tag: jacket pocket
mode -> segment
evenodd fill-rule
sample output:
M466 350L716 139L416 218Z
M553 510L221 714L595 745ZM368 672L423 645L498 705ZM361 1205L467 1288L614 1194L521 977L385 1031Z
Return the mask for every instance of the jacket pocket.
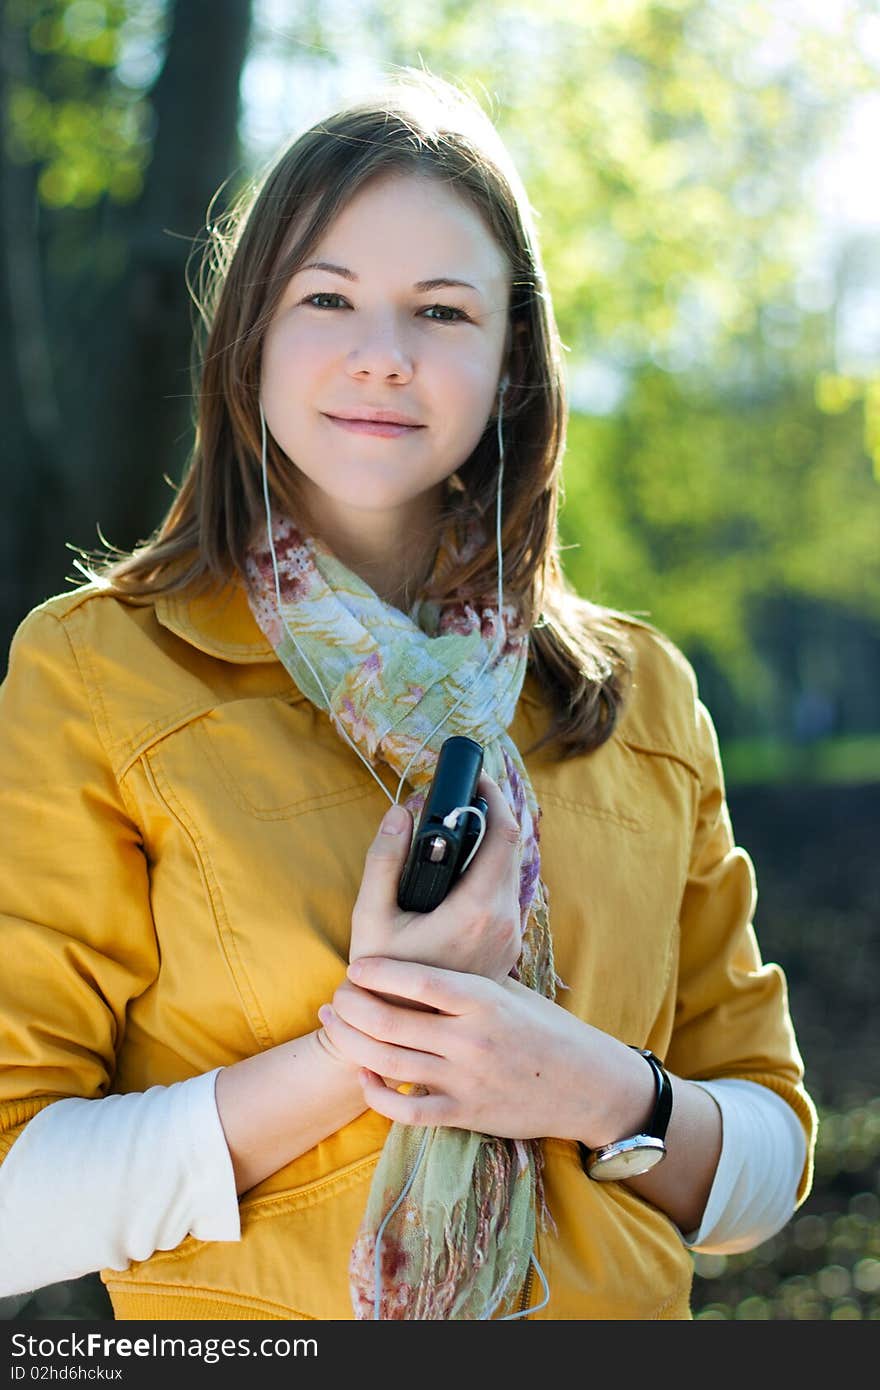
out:
M157 1252L147 1260L132 1263L125 1272L102 1271L110 1296L134 1310L138 1291L154 1300L157 1293L165 1294L169 1304L195 1296L198 1300L248 1308L267 1317L325 1320L354 1320L348 1285L348 1261L362 1218L380 1150L319 1179L272 1195L241 1200L241 1239L237 1242L202 1242L190 1236L171 1252Z
M267 1047L317 1028L316 1011L343 979L349 950L351 919L367 852L387 803L350 751L319 752L296 721L311 723L301 710L277 701L240 701L180 728L144 754L143 762L150 812L148 832L153 915L161 950L162 970L149 1029L161 1030L169 1010L185 1013L192 1008L192 981L199 980L198 1004L204 1018L215 1019L236 1004L260 1046Z

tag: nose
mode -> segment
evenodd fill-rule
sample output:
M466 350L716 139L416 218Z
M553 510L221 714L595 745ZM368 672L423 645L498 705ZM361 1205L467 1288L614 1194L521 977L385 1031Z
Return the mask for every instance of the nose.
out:
M357 345L348 355L347 362L349 373L354 376L366 374L372 377L381 378L391 376L406 380L412 376L414 365L413 357L404 340L404 335L392 314L387 314L361 327Z

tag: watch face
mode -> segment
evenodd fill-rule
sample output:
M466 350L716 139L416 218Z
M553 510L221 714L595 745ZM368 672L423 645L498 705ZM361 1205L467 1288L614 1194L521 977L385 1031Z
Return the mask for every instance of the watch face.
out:
M605 1147L596 1151L588 1168L589 1176L595 1180L616 1181L646 1173L665 1157L665 1143L650 1136L638 1136Z

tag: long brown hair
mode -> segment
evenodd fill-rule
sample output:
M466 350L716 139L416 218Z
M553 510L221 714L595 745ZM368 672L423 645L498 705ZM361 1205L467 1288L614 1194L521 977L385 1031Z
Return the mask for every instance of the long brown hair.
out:
M508 371L510 379L501 423L505 434L502 547L506 596L519 602L530 630L530 663L551 704L552 722L536 748L555 738L562 758L596 748L611 735L619 716L631 669L631 653L617 612L578 596L561 570L557 524L567 413L561 347L527 193L493 123L474 99L448 81L421 69L404 69L376 94L339 110L302 133L209 230L196 287L191 287L201 320L194 335L194 444L180 485L164 519L147 540L129 551L74 562L88 580L134 598L185 590L195 593L244 571L244 557L256 521L263 513L259 382L262 341L285 285L337 215L369 180L393 174L414 174L448 181L476 208L507 257L511 276ZM437 523L493 516L498 465L497 420L491 420L471 456L459 468ZM464 566L439 578L424 594L439 602L495 592L497 585L496 540L490 525L485 546ZM266 451L270 495L290 515L297 515L297 471L270 437ZM306 215L306 226L294 245L289 245L291 222Z

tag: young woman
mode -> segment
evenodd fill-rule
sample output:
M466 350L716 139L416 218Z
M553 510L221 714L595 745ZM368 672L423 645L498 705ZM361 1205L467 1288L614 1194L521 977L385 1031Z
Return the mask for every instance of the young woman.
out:
M154 537L128 556L80 567L89 581L34 608L17 629L0 698L0 786L4 829L0 1003L0 1294L101 1271L117 1319L688 1319L694 1250L745 1251L779 1230L809 1191L816 1126L779 967L762 961L753 927L754 867L733 839L714 727L684 654L657 628L575 594L561 572L556 522L566 416L560 347L527 195L490 120L451 83L412 72L300 135L241 208L229 239L216 230L193 455L176 499ZM483 747L484 836L472 861L440 906L420 914L397 907L397 886L442 743L461 733Z

